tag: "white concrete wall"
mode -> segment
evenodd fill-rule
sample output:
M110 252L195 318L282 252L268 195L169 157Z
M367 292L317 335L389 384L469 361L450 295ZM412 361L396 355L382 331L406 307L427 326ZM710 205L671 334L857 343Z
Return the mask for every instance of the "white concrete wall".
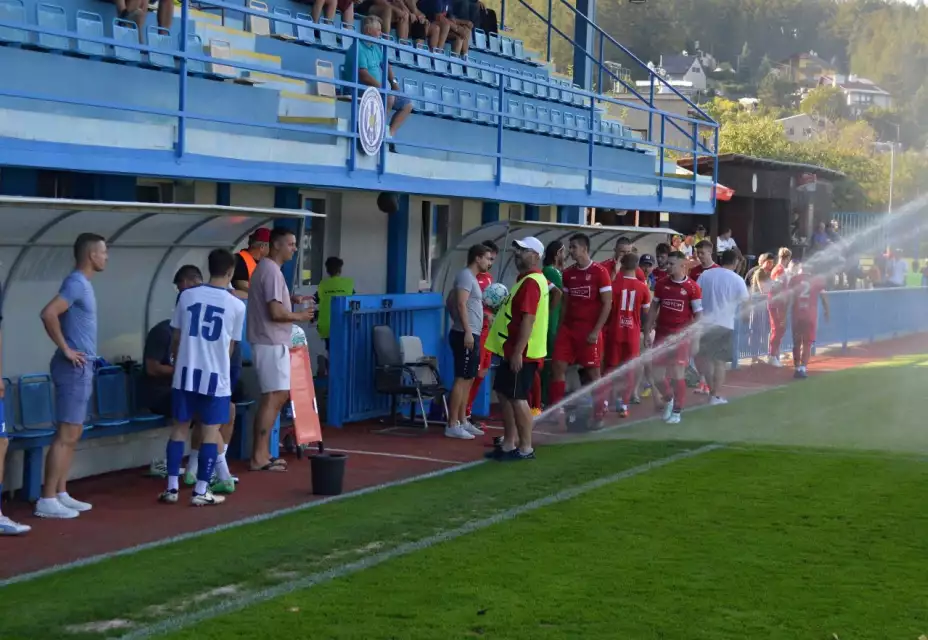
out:
M376 202L378 193L368 192L346 192L341 196L338 208L339 214L340 235L338 247L325 247L327 255L339 255L345 262L343 274L354 279L358 294L374 294L386 292L387 233L388 215L378 210Z

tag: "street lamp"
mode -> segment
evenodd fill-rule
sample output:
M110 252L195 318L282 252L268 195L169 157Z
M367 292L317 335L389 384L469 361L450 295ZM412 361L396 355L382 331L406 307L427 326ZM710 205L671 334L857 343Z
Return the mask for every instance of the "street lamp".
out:
M887 213L892 214L894 176L894 166L895 164L894 159L896 142L873 142L874 146L881 147L889 146L891 155L890 158L891 163L890 168L889 192Z

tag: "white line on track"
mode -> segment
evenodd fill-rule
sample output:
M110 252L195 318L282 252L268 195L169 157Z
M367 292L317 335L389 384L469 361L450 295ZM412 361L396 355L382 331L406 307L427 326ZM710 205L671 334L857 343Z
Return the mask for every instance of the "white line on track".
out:
M385 457L421 461L425 461L437 463L457 465L465 464L465 462L457 460L450 460L428 457L404 454L359 450L352 450L326 447L326 451L359 455L365 455Z
M223 600L217 605L184 615L176 616L161 622L134 630L122 636L122 640L138 640L177 631L198 623L294 592L315 586L362 571L396 558L408 555L515 518L520 515L562 502L625 479L643 474L683 459L689 458L722 448L721 444L710 444L691 450L685 451L640 465L621 472L566 489L501 512L487 518L471 522L457 528L395 547L387 551L369 556L357 561L337 566L325 571L313 574L239 597Z
M256 515L211 527L166 538L49 567L33 572L23 574L0 581L0 589L9 585L25 582L63 571L94 564L113 558L140 552L246 525L261 522L285 515L321 506L333 502L361 496L382 490L465 470L486 463L485 459L471 462L385 483L374 485L340 495L312 501L262 514Z

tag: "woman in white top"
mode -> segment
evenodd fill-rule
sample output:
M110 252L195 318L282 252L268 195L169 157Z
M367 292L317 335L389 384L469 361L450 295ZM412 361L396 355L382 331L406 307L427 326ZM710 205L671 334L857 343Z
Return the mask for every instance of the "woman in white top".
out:
M737 249L736 243L731 236L732 230L729 227L718 235L716 246L717 253L721 255L724 251Z

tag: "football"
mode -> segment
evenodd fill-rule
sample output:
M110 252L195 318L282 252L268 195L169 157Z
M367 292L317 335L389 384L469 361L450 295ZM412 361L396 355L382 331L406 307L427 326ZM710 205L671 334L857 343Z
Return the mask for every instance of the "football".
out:
M498 311L505 301L509 294L508 289L502 284L497 282L489 285L483 293L483 300L486 307L495 312Z

